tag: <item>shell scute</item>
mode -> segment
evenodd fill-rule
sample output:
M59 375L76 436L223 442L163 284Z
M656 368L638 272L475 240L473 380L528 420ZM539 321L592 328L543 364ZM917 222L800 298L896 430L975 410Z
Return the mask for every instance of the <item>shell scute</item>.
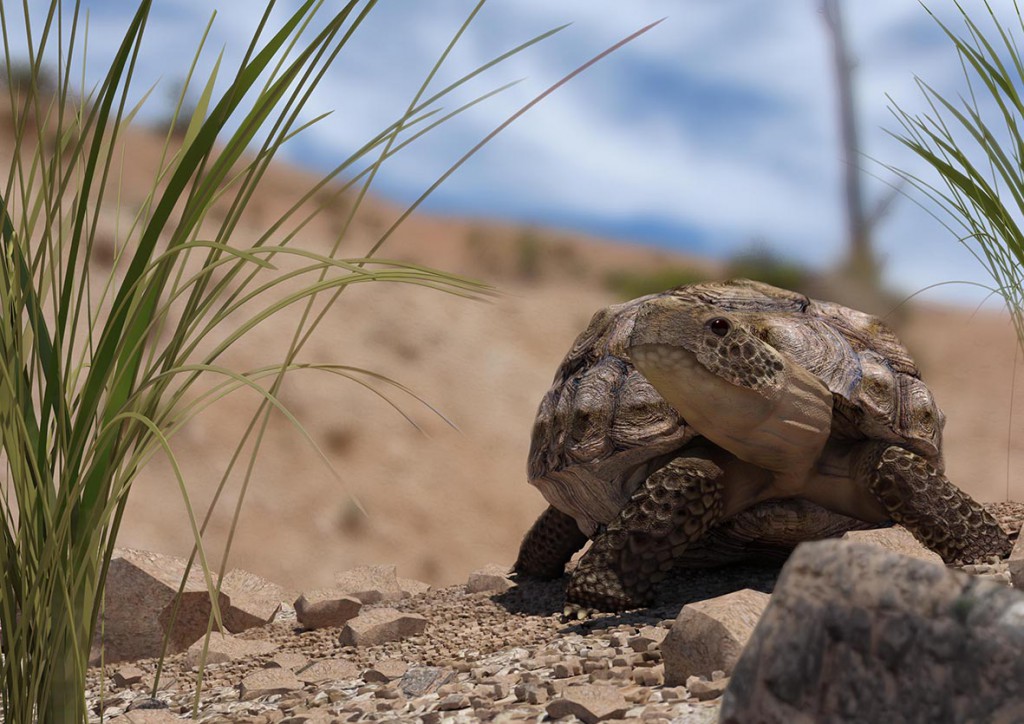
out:
M616 449L647 445L676 433L685 424L678 414L640 373L630 365L615 400L615 411L609 431L611 442Z
M529 478L553 505L573 516L588 535L615 515L643 479L678 453L696 434L629 361L626 350L641 305L652 298L667 295L731 312L746 320L765 341L822 380L833 394L832 437L845 440L874 439L906 447L942 467L941 438L944 418L910 354L890 328L877 317L830 302L813 300L801 294L744 279L684 286L599 310L576 340L556 372L553 383L540 405L534 427L528 466Z

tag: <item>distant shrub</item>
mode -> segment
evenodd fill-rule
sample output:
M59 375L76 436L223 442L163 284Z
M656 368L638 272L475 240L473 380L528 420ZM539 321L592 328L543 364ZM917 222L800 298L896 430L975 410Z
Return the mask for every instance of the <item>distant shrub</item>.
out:
M637 272L624 270L620 270L609 273L605 279L605 286L610 290L623 299L631 299L653 293L664 291L680 285L704 281L708 278L705 273L692 267L678 266L670 266L651 271L643 271Z
M5 63L3 79L4 84L18 92L26 92L30 89L39 96L48 97L56 91L57 81L56 75L49 67L41 66L37 71L28 60L18 59L11 59L9 63Z
M812 281L812 276L808 269L802 265L779 255L766 247L758 246L734 257L727 266L727 277L732 278L747 278L795 291L806 292Z
M536 281L541 275L541 250L542 243L539 236L535 230L527 228L517 239L515 243L516 251L516 264L517 276L521 279L529 281Z

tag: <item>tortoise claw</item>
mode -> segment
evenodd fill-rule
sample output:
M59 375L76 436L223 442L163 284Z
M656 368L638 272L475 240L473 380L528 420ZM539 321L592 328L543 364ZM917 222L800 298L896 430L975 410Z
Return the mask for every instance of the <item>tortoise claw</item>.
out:
M563 622L585 621L590 619L598 613L598 609L583 606L579 604L571 603L567 603L563 610L562 616Z

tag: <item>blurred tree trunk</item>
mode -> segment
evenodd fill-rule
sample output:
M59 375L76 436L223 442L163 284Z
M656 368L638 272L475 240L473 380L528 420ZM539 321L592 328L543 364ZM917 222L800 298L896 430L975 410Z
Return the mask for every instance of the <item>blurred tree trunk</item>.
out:
M841 143L843 148L843 164L844 192L847 223L848 252L845 272L860 282L876 286L880 270L871 243L871 223L865 210L860 164L860 151L853 86L853 72L854 64L849 55L842 19L840 0L821 0L822 11L832 44L837 93Z

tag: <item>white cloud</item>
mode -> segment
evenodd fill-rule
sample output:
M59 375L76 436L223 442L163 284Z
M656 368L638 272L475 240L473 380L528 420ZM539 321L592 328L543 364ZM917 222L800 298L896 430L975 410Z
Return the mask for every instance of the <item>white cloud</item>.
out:
M435 88L533 35L566 21L575 23L554 38L515 58L444 104L448 109L495 85L524 76L527 82L454 122L394 159L381 181L388 191L411 199L472 144L513 111L578 64L648 22L666 16L668 20L548 98L448 181L437 198L446 209L523 218L587 218L616 227L646 217L687 229L734 249L762 236L790 254L817 264L835 261L842 249L843 224L831 52L816 0L649 0L625 3L620 0L491 0L455 52ZM339 159L397 117L473 2L382 1L308 107L308 116L334 108L333 117L313 130L294 152L304 158ZM945 90L960 88L956 58L916 0L848 0L843 4L857 71L860 126L866 154L919 168L883 131L895 127L887 109L886 92L910 109L920 108L914 73ZM879 246L890 259L889 276L902 287L912 289L949 278L983 275L964 263L964 254L939 226L911 203L901 202L878 235ZM183 74L210 10L206 0L166 0L157 4L137 84L143 89L159 78L173 81ZM225 69L236 66L257 18L244 0L224 0L208 44L212 51L226 47ZM115 47L124 22L106 6L94 15L91 30L97 67ZM868 180L868 196L874 200L886 191L883 182ZM1012 0L997 0L997 11L1012 7ZM865 166L886 178L887 173L865 160ZM968 9L982 8L980 0L970 0Z

